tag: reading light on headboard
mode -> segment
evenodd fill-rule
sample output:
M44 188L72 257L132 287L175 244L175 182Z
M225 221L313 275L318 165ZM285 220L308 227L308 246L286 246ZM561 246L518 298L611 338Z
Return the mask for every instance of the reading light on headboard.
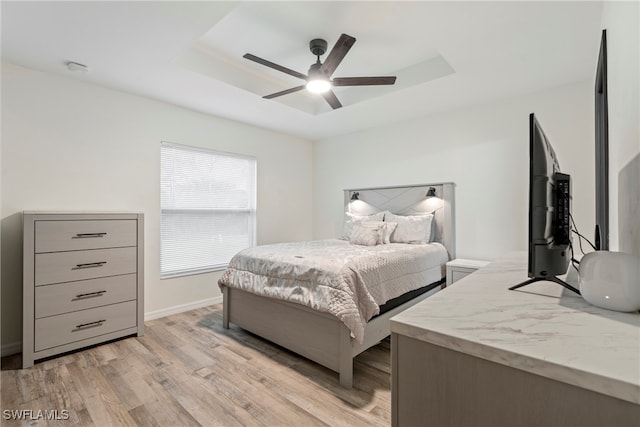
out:
M352 201L359 200L359 192L353 192L350 200Z
M429 198L433 197L437 197L436 190L434 187L430 187L428 190L427 194L426 192L426 197Z

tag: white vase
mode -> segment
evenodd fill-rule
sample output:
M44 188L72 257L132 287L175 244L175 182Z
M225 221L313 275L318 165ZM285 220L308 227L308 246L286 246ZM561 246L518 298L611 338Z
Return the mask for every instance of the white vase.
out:
M632 255L620 252L596 251L585 255L580 261L579 284L581 294L586 301L595 306L615 311L630 312L640 310L640 259Z

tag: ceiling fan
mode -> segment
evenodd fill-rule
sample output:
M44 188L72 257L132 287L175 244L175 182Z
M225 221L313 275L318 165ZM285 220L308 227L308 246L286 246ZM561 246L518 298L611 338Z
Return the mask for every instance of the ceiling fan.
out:
M304 85L297 86L289 89L263 96L266 100L299 91L305 88L311 92L321 94L331 107L335 109L342 107L342 105L331 88L335 86L394 85L396 76L366 77L337 77L330 79L333 73L354 44L357 39L343 33L325 59L324 64L320 60L320 56L324 55L327 49L327 42L323 39L314 39L310 41L309 46L311 51L317 58L316 62L309 67L308 75L303 74L248 53L242 56L247 59L306 81Z

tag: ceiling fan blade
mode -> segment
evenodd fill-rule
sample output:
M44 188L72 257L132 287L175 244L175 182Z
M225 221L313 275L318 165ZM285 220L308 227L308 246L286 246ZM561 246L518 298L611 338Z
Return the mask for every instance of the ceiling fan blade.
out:
M305 88L305 84L300 86L296 87L285 90L268 95L262 97L265 99L270 99L284 95L291 93L293 93L301 90Z
M329 90L329 91L322 93L322 95L324 98L333 109L341 108L343 106L342 105L338 99L333 91Z
M251 54L247 53L242 57L260 64L282 72L301 79L306 80L307 76L303 74L290 69L267 60L263 59Z
M375 85L393 85L396 80L396 76L386 76L382 77L337 77L331 80L334 86L352 86Z
M331 76L355 42L355 38L345 34L342 34L336 43L320 68L320 71L326 74L327 76Z

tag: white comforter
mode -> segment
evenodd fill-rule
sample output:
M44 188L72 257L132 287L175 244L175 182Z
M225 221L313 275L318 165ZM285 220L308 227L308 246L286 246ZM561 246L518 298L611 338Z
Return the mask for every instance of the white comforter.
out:
M344 240L333 239L327 240L276 244L252 247L238 253L231 261L228 268L218 282L220 286L228 286L264 296L301 304L316 310L334 315L348 327L357 341L362 342L365 323L379 312L379 306L393 298L441 279L444 275L443 267L448 258L446 249L439 243L420 245L400 244L396 243L373 246L354 245Z

